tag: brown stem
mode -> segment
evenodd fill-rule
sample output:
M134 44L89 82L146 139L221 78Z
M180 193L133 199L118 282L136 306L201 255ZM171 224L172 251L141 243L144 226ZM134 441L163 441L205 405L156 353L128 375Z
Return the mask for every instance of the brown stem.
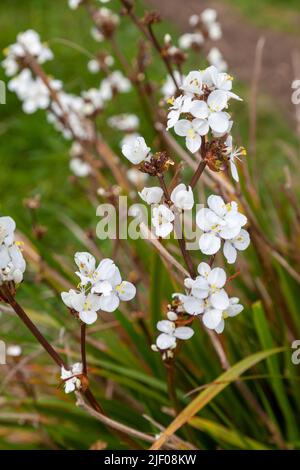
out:
M126 9L128 15L136 26L150 42L154 47L160 55L160 56L164 63L172 79L177 90L179 91L179 87L175 78L173 70L168 59L164 54L162 48L157 40L150 24L147 29L140 21L138 17L134 14L133 8L128 8L125 0L120 0L123 5Z
M167 56L164 53L153 31L152 26L150 23L148 26L150 37L155 48L157 50L166 66L167 69L170 75L175 86L177 91L179 91L179 86L175 78L173 70Z
M179 220L177 215L175 215L174 226L175 233L177 237L179 246L183 257L190 275L193 279L195 276L195 272L192 260L186 248L186 243L185 238L180 226ZM161 174L157 174L158 178L162 188L163 189L165 198L168 203L171 204L171 201L169 192L165 182L164 176Z
M55 350L29 318L26 313L23 309L18 303L12 295L9 290L4 284L1 289L4 294L5 299L11 306L22 321L27 327L52 358L59 367L63 367L67 369L68 367L64 361Z
M86 375L87 375L87 368L86 349L86 325L87 324L83 323L81 325L81 354L83 370L83 374Z
M201 160L196 171L193 176L190 182L191 189L192 188L194 188L201 176L206 166L206 161L202 160Z
M174 366L173 361L172 363L166 364L167 380L168 393L173 407L176 413L179 414L181 410L178 401L175 387L174 376Z

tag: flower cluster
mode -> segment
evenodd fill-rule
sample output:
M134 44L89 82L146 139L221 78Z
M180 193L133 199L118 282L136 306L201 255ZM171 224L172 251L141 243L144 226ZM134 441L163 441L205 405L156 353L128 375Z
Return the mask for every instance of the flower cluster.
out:
M41 43L38 33L32 30L17 35L17 43L11 45L6 49L7 57L2 63L6 73L11 79L8 83L8 89L16 93L18 97L23 103L23 112L28 113L33 113L40 109L47 110L47 118L66 139L76 138L80 140L91 140L94 134L93 124L87 118L94 119L110 100L118 93L127 93L131 88L131 81L125 77L121 71L117 70L110 72L100 83L99 87L83 91L80 96L65 92L61 81L43 75L43 77L33 75L32 68L35 63L41 64L53 58L53 54L50 49Z
M15 236L14 234L16 227L14 220L10 217L0 217L0 285L7 282L14 282L16 285L22 282L24 273L26 268L26 264L18 244L15 240Z
M194 32L190 33L186 33L182 35L179 39L179 44L180 48L185 49L193 48L197 50L201 48L204 44L206 39L214 41L221 39L222 35L221 25L217 20L217 14L216 10L210 8L206 8L200 15L195 14L191 15L189 19L189 23Z
M71 157L69 166L71 171L76 177L81 178L86 177L92 173L92 168L90 164L85 161L84 160L84 150L81 145L77 142L73 142L70 151L70 157Z
M192 328L184 326L177 326L178 321L179 317L175 311L169 310L167 314L167 320L162 320L157 323L157 328L160 333L156 340L156 344L152 345L152 351L161 351L163 360L172 359L173 357L173 351L177 346L177 340L188 340L195 334Z
M235 316L243 310L243 306L239 304L239 299L235 297L229 298L224 288L226 281L226 274L223 269L217 267L212 269L207 263L201 262L198 267L198 276L194 279L186 278L184 283L187 290L187 294L174 294L182 303L183 308L186 313L190 315L202 315L202 319L204 324L207 328L212 329L219 333L223 332L225 324L224 320L229 317Z
M199 247L202 252L207 255L213 255L217 253L221 246L221 241L224 240L223 251L224 255L229 263L234 263L237 256L237 250L244 250L250 245L250 238L248 232L242 228L247 222L247 217L238 211L238 204L234 201L226 204L221 196L214 195L210 195L207 200L208 208L203 208L199 210L196 216L196 222L198 227L204 232L199 239Z
M40 65L53 58L53 53L46 45L41 43L39 35L33 30L30 29L26 31L19 33L17 37L17 42L7 47L4 51L6 58L1 62L7 76L13 76L17 74L21 68L23 68L26 63L28 55L32 56Z
M76 390L80 390L82 385L81 381L81 377L83 372L83 368L82 363L74 363L70 368L70 370L68 370L63 367L61 369L61 378L64 384L65 393L70 393L75 391Z
M230 115L227 111L229 100L232 98L240 100L240 97L232 92L232 77L226 73L220 72L215 66L211 66L202 71L191 71L183 80L181 86L182 94L174 98L169 99L170 106L167 123L167 130L173 128L177 135L185 138L185 142L187 149L192 153L198 153L202 144L206 145L207 137L210 132L212 136L212 141L210 145L214 147L215 152L210 152L215 163L214 165L210 164L210 168L216 171L222 170L221 163L230 163L230 166L234 179L238 181L238 176L235 164L235 159L246 153L243 148L237 149L233 149L232 142L232 138L229 134L231 130L233 122ZM220 163L217 161L221 158Z
M96 259L90 253L84 252L79 252L75 254L75 262L78 268L77 274L80 279L79 290L72 289L67 292L63 292L61 295L63 301L73 314L86 324L91 324L96 321L100 310L107 312L114 312L119 306L120 301L128 301L134 299L136 292L136 288L132 283L122 280L119 269L111 259L103 259L96 268Z

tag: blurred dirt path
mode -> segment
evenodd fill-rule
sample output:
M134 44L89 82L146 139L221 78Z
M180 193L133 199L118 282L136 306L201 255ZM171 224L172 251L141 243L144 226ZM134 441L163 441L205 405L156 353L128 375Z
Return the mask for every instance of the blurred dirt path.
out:
M223 39L215 44L222 52L226 61L228 62L230 71L240 79L249 83L252 78L255 50L258 39L263 36L266 40L263 57L263 65L259 87L262 91L269 92L279 106L279 110L292 121L295 115L295 108L291 102L291 83L296 78L293 69L292 55L297 52L300 56L300 37L286 33L278 32L268 29L257 27L251 23L234 8L229 5L213 1L201 0L146 0L150 7L157 9L162 15L176 23L183 32L190 31L188 19L191 14L200 12L207 7L214 7L218 12L223 32ZM299 15L299 26L300 24L300 13Z

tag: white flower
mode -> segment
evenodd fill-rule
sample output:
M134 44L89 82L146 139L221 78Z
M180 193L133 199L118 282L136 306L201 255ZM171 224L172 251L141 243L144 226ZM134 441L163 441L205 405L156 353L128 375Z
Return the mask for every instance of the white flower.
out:
M5 70L5 72L8 76L12 76L16 74L19 70L18 58L23 58L27 54L32 54L39 63L43 63L53 58L53 53L48 47L41 43L39 35L33 30L28 30L18 34L16 43L9 46L4 52L6 56L2 64Z
M231 173L233 178L236 182L239 182L239 178L236 165L235 163L235 159L239 160L239 156L244 156L246 155L246 151L244 147L233 147L232 141L232 137L230 134L225 141L226 149L226 155L229 156L229 160Z
M95 74L99 72L101 68L100 65L99 61L95 59L92 59L88 62L87 67L89 71L89 72Z
M172 232L173 228L174 215L172 211L164 205L159 205L158 207L154 207L152 214L152 223L155 229L155 233L157 237L161 237L164 238L168 236Z
M197 95L201 96L203 92L202 89L202 73L199 71L191 71L184 79L183 84L182 82L181 88L185 93L185 94L189 96Z
M194 119L190 121L186 119L182 119L175 123L174 130L177 135L187 138L185 140L186 146L191 153L196 153L200 149L202 140L201 137L207 134L209 130L208 122L204 119Z
M142 137L136 132L131 132L129 133L124 135L124 136L121 140L119 145L121 150L124 145L133 145L135 141L138 137ZM147 178L147 176L149 175L145 174ZM140 172L139 172L140 174L142 173ZM136 169L135 171L137 171Z
M227 131L229 127L229 117L228 113L221 111L227 107L228 100L228 96L226 92L222 90L215 90L208 95L207 103L201 100L195 101L190 109L190 113L195 117L204 120L205 124L203 124L208 132L209 126L213 132L223 133Z
M132 283L122 280L119 269L111 259L103 259L96 269L96 260L89 252L79 252L75 254L75 261L79 269L76 273L81 278L80 291L71 290L67 292L62 293L62 299L68 307L78 312L80 319L85 323L90 324L96 321L98 311L112 312L118 308L120 301L129 301L136 295L136 288ZM90 293L86 292L91 288Z
M149 153L151 149L147 146L145 141L143 137L138 137L133 141L135 142L131 142L128 144L124 144L122 148L122 152L125 157L132 163L134 164L138 164L145 160Z
M168 130L173 127L177 122L179 119L181 113L188 113L192 105L192 99L193 98L182 95L181 95L175 99L171 99L172 107L171 105L170 110L168 114L167 129Z
M168 75L161 88L161 92L164 97L167 98L174 96L176 92L176 87L173 78L169 75ZM174 77L176 81L176 83L180 85L183 81L184 80L184 76L179 73L179 71L175 70L173 74Z
M70 370L66 370L63 366L61 369L61 379L62 379L64 383L65 393L69 393L80 389L81 387L81 381L79 376L83 373L83 368L82 363L76 363L71 366Z
M93 39L97 42L102 42L104 40L104 36L103 35L99 30L98 28L94 26L94 27L91 28L91 35Z
M176 347L176 339L186 340L191 338L195 332L191 328L187 327L176 327L175 323L171 321L167 320L162 320L157 323L157 328L161 333L158 337L156 341L156 345L160 350L173 349Z
M72 158L70 161L70 169L74 174L76 176L82 178L80 177L85 177L91 174L92 169L90 165L79 158Z
M68 0L68 2L69 8L74 10L78 8L78 7L82 2L82 0Z
M208 52L207 59L209 63L217 68L219 72L224 72L227 70L228 66L226 62L223 58L222 54L218 48L214 47Z
M153 204L159 204L163 195L163 191L162 188L158 187L148 187L150 188L145 187L139 194L143 201L150 205Z
M121 71L115 70L117 71L112 72L108 78L109 82L114 90L120 93L125 93L130 91L131 89L131 83L129 79L125 77Z
M230 265L236 261L237 254L237 250L242 251L246 250L248 247L250 243L250 238L249 234L246 230L242 229L241 229L238 235L235 237L231 239L225 241L224 245L223 250L224 255L227 260L227 261Z
M202 33L198 32L196 33L188 33L184 34L179 38L178 43L180 48L185 50L190 48L195 45L197 46L201 46L204 42L204 37Z
M207 25L207 27L209 36L211 40L216 41L221 39L222 37L222 32L221 25L217 22Z
M119 115L113 116L108 119L108 124L113 128L117 129L121 131L130 132L137 130L139 126L139 117L133 114L128 114L124 113Z
M199 264L198 269L199 276L194 279L188 278L185 279L185 287L189 289L192 296L197 299L201 299L205 300L204 304L204 308L210 307L223 310L228 307L228 296L223 288L226 282L226 274L223 269L218 267L211 269L207 263L203 262Z
M135 286L131 283L127 281L122 281L119 269L116 267L113 275L107 280L97 282L92 288L93 293L101 294L100 299L100 309L106 312L112 312L116 310L119 306L120 301L129 301L133 299L136 294L136 290Z
M15 244L7 246L3 243L0 247L0 285L6 282L13 281L17 284L21 283L23 279L23 275L26 268L26 264L24 259L22 253L17 245Z
M204 300L193 296L194 295L186 295L177 293L172 296L178 298L182 304L184 311L190 315L198 315L203 313L205 305Z
M195 14L194 14L189 17L189 25L194 28L195 27L199 24L200 19L199 15Z
M130 182L137 186L137 187L141 187L147 180L148 179L148 175L145 173L140 172L140 171L135 168L130 168L127 172L127 176Z
M98 316L97 313L101 307L101 298L97 295L90 293L87 296L84 291L76 291L72 289L68 292L62 292L61 297L65 305L71 309L77 312L81 321L87 324L92 324L96 321Z
M186 187L186 185L182 183L178 185L177 185L173 190L170 197L173 203L178 209L185 210L190 210L193 208L194 204L194 198L192 189L190 186Z
M206 9L202 11L201 16L202 21L206 24L210 24L216 21L217 15L217 11L214 9L210 8L206 8Z
M9 345L6 350L6 354L9 356L13 357L17 357L21 356L22 352L22 349L20 345Z
M116 265L111 259L107 258L103 259L96 269L96 261L94 257L90 253L86 252L76 252L74 258L75 262L79 269L76 273L79 277L81 281L81 285L85 286L90 283L92 286L98 282L110 280L114 276L117 269Z
M221 238L228 240L236 237L240 233L241 227L247 223L247 219L243 214L239 213L237 203L233 201L230 203L226 204L220 196L212 195L207 199L208 208L203 208L198 211L196 218L196 222L199 228L204 231L199 240L199 245L200 249L204 254L211 255L217 253L221 245Z
M220 72L216 66L212 65L204 70L202 73L202 78L203 82L211 91L216 90L221 90L226 92L228 99L233 98L242 101L240 97L232 92L232 85L233 77L226 73Z
M30 114L34 112L38 109L45 109L49 106L50 102L50 93L48 88L40 78L33 78L33 77L29 69L24 69L14 78L8 83L9 90L14 91L17 95L19 99L23 101L23 108L24 112ZM61 88L61 82L57 80L51 80L50 84L53 89L58 90Z
M4 217L0 217L0 245L4 244L8 246L13 244L14 238L14 232L16 228L16 224L12 218L7 216L2 216Z

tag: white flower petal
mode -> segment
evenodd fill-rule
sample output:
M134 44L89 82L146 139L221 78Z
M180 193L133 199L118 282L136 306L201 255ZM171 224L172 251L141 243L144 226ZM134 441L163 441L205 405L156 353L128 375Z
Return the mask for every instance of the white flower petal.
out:
M208 309L204 314L202 318L205 326L210 329L214 329L218 326L222 319L222 312L221 310L213 309Z
M192 328L188 327L179 327L175 329L175 333L174 334L176 338L183 340L187 340L191 338L194 334L194 332Z
M207 255L212 255L216 253L217 253L220 248L221 244L221 242L220 238L213 234L209 233L204 233L206 234L202 234L199 240L199 247L202 253L206 254Z
M224 310L228 308L229 304L229 299L227 293L222 289L221 291L217 292L216 292L210 296L210 300L211 304L214 309Z
M233 264L236 260L237 256L237 252L235 248L232 244L231 242L226 240L223 247L223 252L226 259L229 264Z

